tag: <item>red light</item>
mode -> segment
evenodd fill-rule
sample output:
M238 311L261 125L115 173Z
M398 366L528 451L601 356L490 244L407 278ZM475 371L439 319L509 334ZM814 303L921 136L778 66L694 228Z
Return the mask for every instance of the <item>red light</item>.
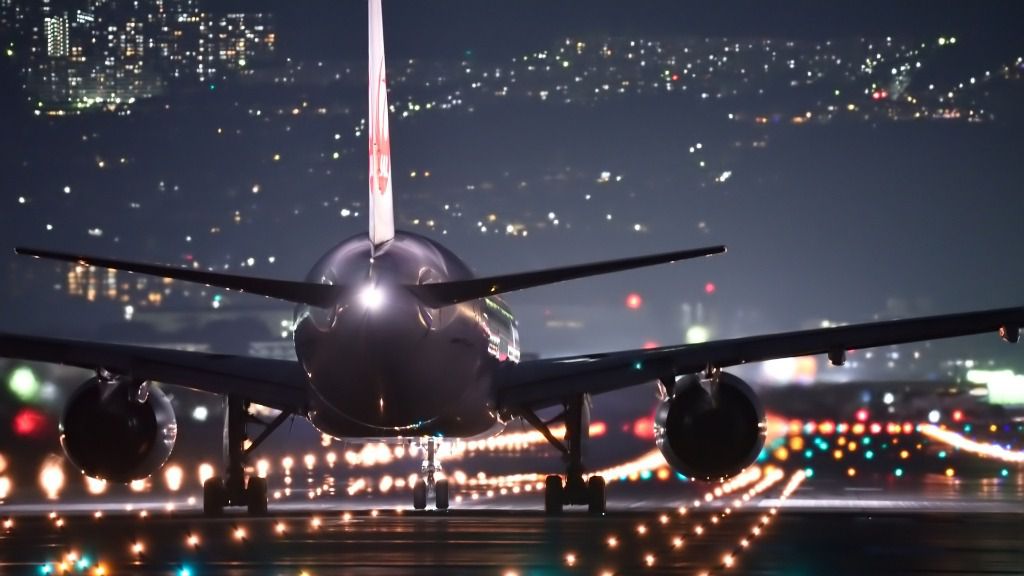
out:
M963 412L960 410L955 410L952 415L954 421L959 422L963 420Z
M14 433L18 436L36 436L42 433L46 424L46 416L41 412L28 408L24 408L15 415L12 422Z
M633 427L633 433L636 437L649 440L654 438L654 433L653 418L640 418L635 421Z
M717 289L716 285L712 282L707 282L704 287L704 290L706 294L710 295L715 293Z
M652 349L660 347L658 342L649 340L650 341L645 341L643 345L642 344L642 349Z
M634 310L641 308L643 304L643 300L641 296L637 293L631 293L627 295L625 302L627 308Z
M869 415L866 409L862 408L857 411L855 416L857 421L862 422L867 421Z

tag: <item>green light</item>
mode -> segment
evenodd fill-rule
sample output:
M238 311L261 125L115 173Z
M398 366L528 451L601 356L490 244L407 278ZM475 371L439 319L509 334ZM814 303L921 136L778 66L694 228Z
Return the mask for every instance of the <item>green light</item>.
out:
M865 452L865 457L868 461L869 460L873 459L874 455L874 452L871 450L869 450Z
M1000 474L1002 477L1006 477L1010 474L1009 473L1008 469L1004 468L1002 470L1001 468Z
M216 89L215 84L211 84L210 83L209 88L210 91L214 91Z
M902 468L896 468L894 471L894 475L897 477L901 477L903 476L903 472Z
M223 298L221 294L216 294L215 296L214 294L213 300L216 302L221 302Z
M633 365L634 370L638 370L636 371L642 370L643 366L643 365L641 361L636 361Z
M938 453L938 457L941 459L945 459L947 456L947 455L946 451L943 450Z
M9 47L6 51L6 55L9 57L13 57L14 55L14 51L10 48Z
M866 446L866 445L870 445L871 441L871 438L866 436L862 439L862 444Z
M806 451L805 449L804 455L806 459L811 459L813 456L813 452L811 449L807 449Z
M11 392L20 400L24 402L32 401L38 397L40 388L40 383L33 371L30 368L22 366L17 368L11 372L8 378L8 386Z
M814 471L813 469L808 467L804 470L806 478L812 478L814 475Z

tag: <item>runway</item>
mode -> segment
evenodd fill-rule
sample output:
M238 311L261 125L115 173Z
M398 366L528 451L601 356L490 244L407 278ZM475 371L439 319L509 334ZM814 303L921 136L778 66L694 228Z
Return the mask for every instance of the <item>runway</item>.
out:
M859 574L956 573L1021 574L1024 552L1018 541L1024 516L1016 486L996 491L992 498L970 493L956 500L960 509L911 505L909 494L879 494L828 481L799 480L801 474L765 474L719 492L695 485L651 490L648 485L616 485L607 516L594 517L576 509L554 518L539 513L539 495L497 498L457 510L413 512L395 500L323 503L299 511L298 506L277 507L270 517L254 519L239 513L218 519L206 519L193 510L159 508L124 510L111 507L101 512L54 510L50 513L2 507L11 524L0 531L0 574L174 574L178 576L209 574L308 574L411 575L445 574L536 575L559 574ZM853 506L808 506L806 502L842 500L841 494L870 494L857 500L905 501L907 505L858 509ZM629 502L646 502L645 506L621 506Z

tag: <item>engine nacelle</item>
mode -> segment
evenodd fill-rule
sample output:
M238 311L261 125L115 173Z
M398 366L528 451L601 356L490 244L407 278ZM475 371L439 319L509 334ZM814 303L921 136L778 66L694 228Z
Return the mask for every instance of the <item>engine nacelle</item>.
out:
M115 382L93 377L79 387L67 402L60 424L60 442L69 460L89 476L114 482L126 483L148 477L161 468L172 452L177 432L175 413L164 392L152 386L129 381Z
M706 480L718 480L734 476L755 461L765 443L766 425L763 407L753 390L740 377L721 372L716 386L696 375L681 377L670 392L671 396L659 406L655 418L655 436L657 445L668 462L679 472L693 479Z

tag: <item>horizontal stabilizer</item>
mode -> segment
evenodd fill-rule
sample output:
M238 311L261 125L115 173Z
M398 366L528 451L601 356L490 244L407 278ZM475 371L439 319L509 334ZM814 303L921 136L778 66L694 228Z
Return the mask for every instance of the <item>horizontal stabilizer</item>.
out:
M423 303L432 307L440 307L503 293L585 277L598 275L724 253L727 247L719 245L702 248L592 263L528 272L457 281L409 286L408 289Z
M15 249L17 254L68 262L89 266L120 270L203 284L224 289L254 294L296 303L302 303L317 307L330 308L344 296L347 288L340 286L308 283L225 274L171 266L131 262L112 259L64 253L19 247Z

